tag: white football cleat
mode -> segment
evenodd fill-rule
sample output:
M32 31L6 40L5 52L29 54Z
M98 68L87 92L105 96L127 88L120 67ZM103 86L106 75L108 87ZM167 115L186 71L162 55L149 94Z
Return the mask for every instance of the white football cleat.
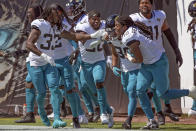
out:
M195 87L191 87L193 88L189 90L189 95L187 96L191 97L196 100L196 87L194 86Z
M191 116L196 117L196 111L191 109L188 111L188 117L193 117Z
M101 114L100 119L101 119L101 123L104 124L108 124L109 123L109 119L107 115L108 114Z
M156 120L152 119L150 119L148 123L142 128L140 129L145 130L155 130L159 129L159 125L157 121L156 123Z
M79 115L79 123L82 124L88 124L88 120L86 116L84 115Z
M54 120L54 112L51 113L51 114L47 116L50 120Z

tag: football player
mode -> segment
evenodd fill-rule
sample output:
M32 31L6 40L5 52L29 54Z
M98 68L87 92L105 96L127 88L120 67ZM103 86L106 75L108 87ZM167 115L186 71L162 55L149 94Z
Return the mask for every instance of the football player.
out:
M75 41L71 41L72 44L75 49L75 51L71 56L71 58L75 58L75 63L71 62L73 66L74 70L74 74L75 78L76 79L78 84L78 88L81 93L86 107L87 107L88 113L88 121L90 122L94 122L98 121L100 115L99 112L99 106L96 97L96 87L93 92L90 91L87 84L81 84L80 76L81 74L81 67L80 69L81 63L81 57L79 52L78 45ZM67 13L69 18L71 19L73 24L72 24L74 28L73 28L75 31L75 27L79 24L88 22L88 16L86 10L86 4L84 0L72 0L66 4ZM82 123L86 123L86 118L82 109L81 106L78 106L79 114L79 122ZM96 107L95 106L95 111L94 113L93 104L94 103ZM93 99L93 103L92 104L92 101ZM94 91L94 95L93 93Z
M128 116L127 120L122 124L123 128L127 129L131 129L131 122L136 109L137 102L136 95L136 91L137 75L139 68L140 70L141 64L133 63L127 59L128 48L124 45L122 44L121 39L120 37L117 37L114 29L115 25L115 19L119 16L115 14L110 16L106 19L106 30L108 33L109 37L109 41L112 51L112 68L113 72L116 76L121 77L121 81L123 88L124 92L125 92L129 99L128 110ZM120 69L118 66L118 55L120 58Z
M43 19L38 19L34 20L31 24L31 31L26 44L26 48L31 51L30 52L28 57L29 63L27 66L28 71L32 80L34 86L37 92L37 96L36 98L38 106L38 112L42 121L46 126L50 126L50 122L45 111L44 106L44 99L46 95L46 83L51 93L51 102L53 109L54 113L54 117L53 128L64 127L66 126L66 123L61 120L60 117L60 98L59 96L60 94L58 82L59 80L57 68L53 66L55 66L55 62L53 58L55 46L56 46L56 42L52 39L57 38L56 33L59 32L62 27L61 24L61 19L57 11L57 4L53 4L46 8L45 8L43 12L41 18Z
M20 120L17 120L14 122L19 123L35 123L34 108L34 103L36 94L35 89L34 87L30 76L28 72L26 79L26 89L25 87L26 97L27 111L26 115L21 118ZM43 11L42 7L39 5L34 5L34 4L30 6L27 11L27 19L29 25L33 20L34 20L40 16ZM27 59L26 63L27 65L29 64L29 60Z
M176 62L180 68L183 62L181 55L181 53L176 42L174 38L174 36L169 27L167 23L166 16L165 12L161 10L152 10L153 0L139 0L139 13L131 14L130 17L136 22L141 22L145 24L146 26L150 27L153 33L153 42L158 44L154 45L157 47L157 55L159 51L165 52L165 49L163 48L162 39L162 32L164 33L169 41L170 45L171 45L174 52L175 52L176 58ZM164 113L162 112L161 104L160 102L160 98L156 94L155 87L156 89L156 84L152 84L151 87L151 89L153 93L154 94L152 98L154 103L157 114L158 120L160 125L164 125L165 123L165 118L164 114L167 116L169 116L170 119L174 121L179 121L179 118L173 112L171 108L170 102L169 100L165 100L165 106Z
M154 115L151 106L150 101L147 95L146 90L150 86L152 82L154 82L156 86L156 92L162 99L166 99L167 100L179 98L183 96L188 96L193 98L194 100L196 97L196 88L190 89L192 90L169 89L169 80L168 75L169 71L168 60L166 55L163 51L163 49L159 48L161 46L156 46L154 45L158 43L155 43L150 39L141 35L139 30L134 28L133 23L132 25L133 21L130 17L118 17L115 22L115 30L118 36L122 36L122 43L128 47L133 55L132 59L130 60L134 63L142 63L141 68L138 73L137 80L136 92L140 102L140 104L147 117L149 122L148 122L146 126L143 127L143 129L155 129L159 128L159 125L154 118ZM150 3L147 2L149 5ZM142 3L143 0L141 0Z
M77 111L79 115L79 120L77 120L75 119L76 117L72 120L76 120L74 121L73 122L73 127L80 127L78 123L77 122L79 121L79 123L84 124L82 123L86 124L88 123L88 119L85 116L83 109L82 109L79 95L76 92L75 95L78 103L76 105L77 107L77 109L75 109L76 107L72 105L75 103L71 103L71 106L73 110L73 112L72 112L74 116L77 116L77 113L74 111L78 110ZM59 57L68 56L70 56L74 50L72 46L70 41L63 39L59 39L62 40L62 46L59 48L57 48L57 52L54 54L56 54L55 59L58 59ZM72 24L69 18L68 17L67 13L59 6L58 13L61 15L63 15L63 18L62 23L65 30L68 31L72 28L71 24ZM64 86L64 77L62 80L61 78L60 85L63 85L59 87L63 88L63 90L61 90L62 94L67 97L66 93L64 92L64 88L66 88L67 90L67 83L65 87ZM71 83L73 83L73 80L71 79L73 76L72 72L71 71L73 71L69 69L70 72L69 73L65 72L64 74L71 74L69 78ZM54 117L54 113L48 116L52 118ZM74 86L72 84L68 84L69 87L68 88L70 88L70 86ZM66 58L66 62L70 61ZM66 51L66 55L65 53ZM67 44L64 44L65 43ZM74 98L75 100L75 97Z
M56 66L59 72L61 79L60 83L62 81L65 88L65 95L63 92L63 94L68 100L68 101L70 104L73 117L73 127L76 128L80 128L80 126L78 118L78 111L77 106L80 105L80 99L78 102L78 96L79 96L75 90L75 88L73 78L73 71L71 65L68 60L69 55L70 55L73 50L73 48L67 39L60 38L60 32L56 32L55 37L56 37L55 42L56 43L55 48L54 55L53 57L55 61ZM72 26L69 24L69 20L66 13L64 12L63 8L59 5L57 5L58 14L62 17L61 18L63 30L69 31L70 30Z
M80 48L82 62L81 63L82 68L81 73L82 73L81 82L85 84L87 81L88 86L91 88L96 88L98 97L99 107L100 105L101 122L104 124L108 123L108 127L111 128L113 125L113 109L108 106L105 90L104 87L104 83L106 72L106 66L104 53L103 48L104 48L103 43L97 46L92 48L90 47L91 43L95 41L95 39L89 39L91 40L83 41L79 41L79 50ZM76 31L85 34L90 34L95 32L100 29L104 29L105 25L104 21L101 21L100 17L100 13L94 10L88 13L88 22L86 23L80 23L80 24L76 26Z
M196 2L195 0L193 1L189 4L188 11L189 15L193 18L192 20L189 24L187 32L188 31L192 32L191 33L192 43L193 50L194 66L194 70L196 70L196 18L195 20L196 16ZM191 116L196 116L196 101L194 100L193 99L193 104L191 109L189 110L188 114L189 118Z

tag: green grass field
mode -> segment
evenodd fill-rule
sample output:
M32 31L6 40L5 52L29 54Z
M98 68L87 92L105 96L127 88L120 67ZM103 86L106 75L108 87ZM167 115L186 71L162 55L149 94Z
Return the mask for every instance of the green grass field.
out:
M185 131L189 130L196 131L196 125L191 124L187 125L183 124L175 124L169 123L165 125L160 127L162 131L163 130L169 131L180 130L187 130ZM13 122L16 120L21 118L0 118L0 125L23 125L40 126L44 126L40 120L41 119L36 119L36 123L26 123L18 124ZM91 123L87 125L80 125L84 128L107 128L107 125L103 125L99 122L97 123ZM145 123L133 123L132 126L133 129L139 129L145 125ZM113 128L114 129L122 129L122 122L115 122L115 124ZM68 127L73 127L69 124L71 123L71 119L65 119L63 120L67 122Z

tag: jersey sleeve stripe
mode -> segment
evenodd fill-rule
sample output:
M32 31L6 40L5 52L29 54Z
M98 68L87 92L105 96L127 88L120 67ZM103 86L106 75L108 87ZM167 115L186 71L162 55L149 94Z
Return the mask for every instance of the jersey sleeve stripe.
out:
M129 41L126 45L126 46L130 46L132 44L136 42L141 42L138 40L133 40Z
M33 25L32 24L31 29L35 29L40 31L40 30L37 26Z

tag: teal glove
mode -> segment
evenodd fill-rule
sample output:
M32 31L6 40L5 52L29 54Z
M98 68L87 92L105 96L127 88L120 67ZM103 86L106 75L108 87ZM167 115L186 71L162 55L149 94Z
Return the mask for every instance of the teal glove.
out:
M112 69L114 74L118 77L120 77L120 74L121 70L117 67L113 67Z

